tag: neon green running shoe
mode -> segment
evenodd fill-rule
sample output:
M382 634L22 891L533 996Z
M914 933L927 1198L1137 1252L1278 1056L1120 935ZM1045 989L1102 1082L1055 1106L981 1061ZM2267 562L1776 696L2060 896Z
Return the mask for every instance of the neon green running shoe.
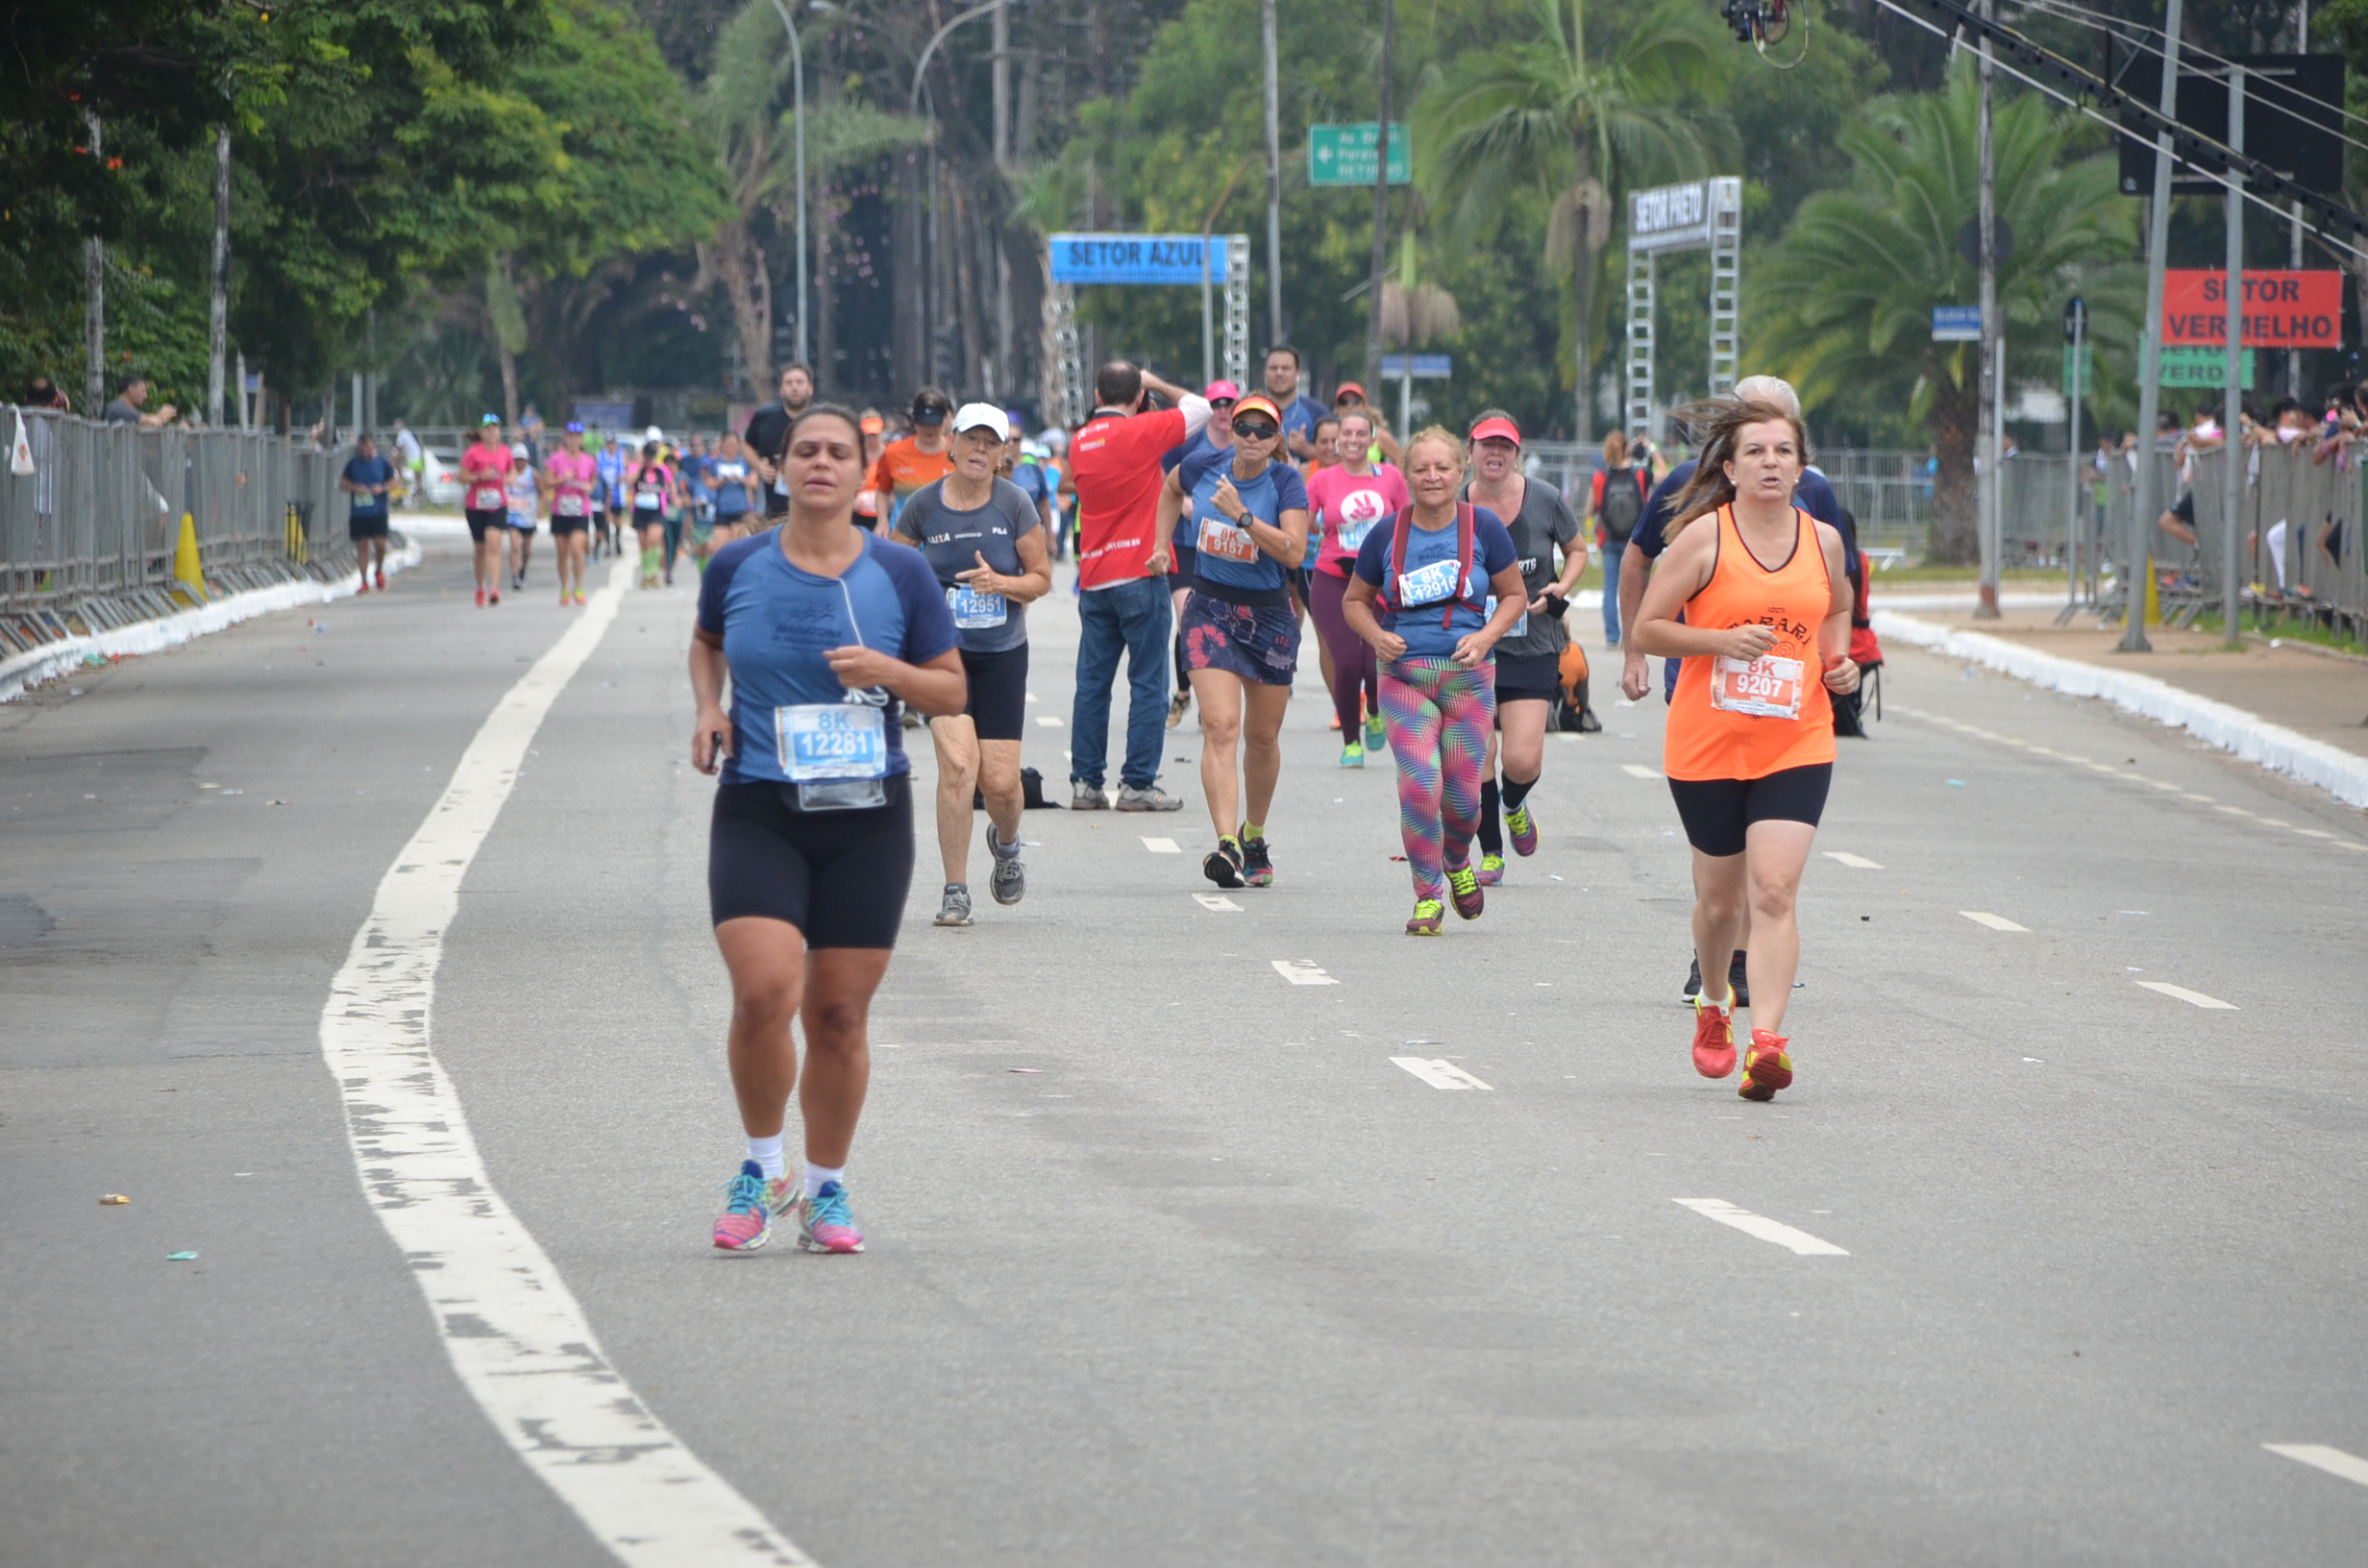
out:
M1443 929L1444 910L1441 900L1426 898L1418 901L1414 914L1405 926L1406 935L1414 936L1439 936Z

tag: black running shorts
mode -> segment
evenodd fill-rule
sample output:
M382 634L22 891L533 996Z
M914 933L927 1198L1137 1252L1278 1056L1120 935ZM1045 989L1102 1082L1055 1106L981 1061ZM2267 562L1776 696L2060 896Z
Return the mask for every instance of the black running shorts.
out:
M1791 768L1753 780L1667 780L1690 844L1705 855L1723 858L1744 852L1748 825L1761 821L1792 821L1817 825L1832 783L1832 763Z
M968 681L968 700L964 712L973 719L978 740L1021 742L1025 722L1026 682L1028 667L1028 646L1024 643L1015 649L989 652L960 651Z
M463 511L472 540L481 543L487 537L488 530L507 527L507 508L499 508L482 510L470 508Z
M916 858L909 775L885 779L887 804L868 810L805 813L795 808L796 786L763 781L719 785L712 813L708 878L712 922L749 917L780 919L800 929L809 948L893 948L900 923Z
M1500 654L1494 656L1494 687L1499 708L1505 702L1515 700L1552 700L1560 684L1559 656L1552 653Z
M565 515L554 514L550 521L550 529L555 537L575 533L585 533L589 531L590 520L585 514Z

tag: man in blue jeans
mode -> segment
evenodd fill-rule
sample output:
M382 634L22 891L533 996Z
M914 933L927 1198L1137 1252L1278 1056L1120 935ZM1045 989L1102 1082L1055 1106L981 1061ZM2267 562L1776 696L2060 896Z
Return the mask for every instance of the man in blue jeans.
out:
M1103 365L1095 380L1097 409L1070 441L1070 479L1079 502L1078 564L1080 634L1072 732L1072 810L1100 810L1111 804L1104 791L1110 709L1120 656L1126 656L1130 689L1125 757L1116 810L1142 812L1177 811L1183 802L1156 787L1168 706L1172 609L1167 581L1171 548L1156 527L1156 500L1165 477L1160 460L1164 452L1188 440L1209 421L1209 403L1122 360ZM1146 406L1154 393L1176 405L1153 411Z

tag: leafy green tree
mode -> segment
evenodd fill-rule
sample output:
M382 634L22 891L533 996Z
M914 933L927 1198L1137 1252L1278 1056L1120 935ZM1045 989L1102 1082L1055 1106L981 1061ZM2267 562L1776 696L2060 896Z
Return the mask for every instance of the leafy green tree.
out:
M1536 36L1454 59L1416 105L1412 127L1420 188L1468 233L1517 187L1544 188L1554 193L1543 245L1547 266L1571 279L1571 355L1576 429L1584 440L1593 431L1593 334L1601 258L1629 185L1709 174L1732 146L1732 128L1715 106L1724 91L1726 60L1714 24L1696 7L1667 4L1639 17L1601 60L1590 56L1583 1L1536 0Z
M1937 457L1931 555L1936 561L1969 562L1978 555L1973 460L1979 407L1979 345L1931 341L1931 309L1978 298L1978 278L1958 250L1958 233L1978 212L1978 81L1966 66L1938 93L1880 100L1840 138L1856 168L1847 188L1811 196L1755 278L1747 276L1745 336L1756 362L1788 374L1813 406L1824 399L1870 398L1904 407L1931 432ZM2072 120L2035 95L2002 96L1995 114L1996 210L2013 233L2013 249L1996 282L2006 321L2009 373L2053 383L2060 378L2060 314L2071 293L2085 297L2101 373L2114 350L2134 344L2143 308L2143 275L2134 261L2134 204L2117 196L2115 161L2109 155L2067 159Z

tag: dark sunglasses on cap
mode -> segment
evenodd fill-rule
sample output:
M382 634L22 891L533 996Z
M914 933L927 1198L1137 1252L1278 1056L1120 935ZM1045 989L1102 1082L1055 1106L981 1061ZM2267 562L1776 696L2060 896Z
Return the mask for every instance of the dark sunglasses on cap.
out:
M1269 440L1279 434L1279 427L1261 419L1254 418L1247 421L1237 422L1232 429L1238 437L1253 440Z
M1238 400L1233 398L1225 397L1208 399L1212 407L1218 409L1224 409L1233 407Z

